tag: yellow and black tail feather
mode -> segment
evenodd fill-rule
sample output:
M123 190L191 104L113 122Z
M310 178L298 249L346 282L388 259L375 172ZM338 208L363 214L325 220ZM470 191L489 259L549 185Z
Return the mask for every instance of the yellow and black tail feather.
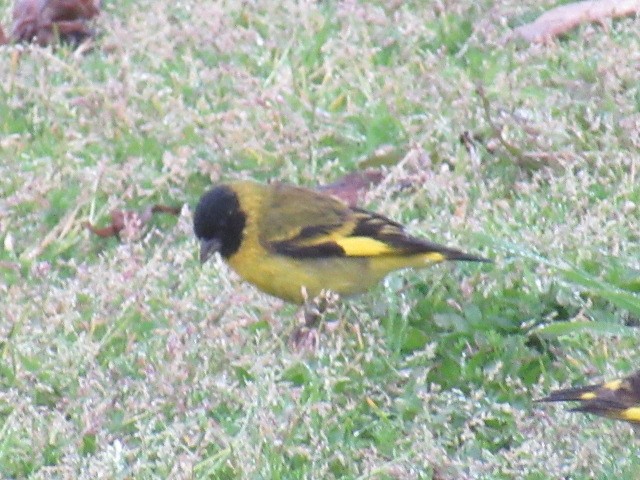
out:
M538 401L545 402L576 401L580 404L570 410L572 411L583 412L628 422L634 424L640 425L640 370L624 378L603 383L581 387L557 390Z

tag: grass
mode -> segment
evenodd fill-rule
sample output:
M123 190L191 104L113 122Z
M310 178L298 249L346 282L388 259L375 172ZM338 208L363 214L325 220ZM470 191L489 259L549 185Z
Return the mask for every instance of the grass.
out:
M537 2L449 2L437 9L418 2L283 2L274 3L108 2L96 26L100 34L94 51L79 57L68 48L0 47L0 67L5 79L0 89L0 296L0 475L5 478L485 478L630 478L640 465L630 427L532 403L554 388L621 376L638 368L640 183L638 179L640 98L634 52L640 49L637 18L580 28L549 47L500 43L508 27L528 21L542 11ZM254 290L219 262L199 267L190 214L200 194L213 182L231 178L277 179L307 185L329 182L350 171L376 164L386 167L385 179L367 194L366 205L407 224L413 232L495 258L495 265L441 265L428 271L395 273L369 293L341 303L314 353L292 351L286 341L297 321L295 309ZM156 203L187 205L179 218L157 216L136 238L121 240L96 238L82 227L84 220L106 225L112 208L137 209ZM10 5L2 0L5 23Z

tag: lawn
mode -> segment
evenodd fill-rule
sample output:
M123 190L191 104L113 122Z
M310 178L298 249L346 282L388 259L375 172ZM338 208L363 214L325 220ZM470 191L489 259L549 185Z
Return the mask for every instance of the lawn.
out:
M544 46L504 40L513 27L529 22L558 2L283 1L231 2L107 1L96 23L95 47L86 53L21 45L0 48L0 478L457 479L633 478L640 467L634 431L626 424L569 412L567 406L533 403L553 389L618 377L639 368L640 282L640 19L634 17L580 27ZM218 260L200 266L191 221L197 199L211 184L227 179L279 180L313 187L369 167L383 168L384 178L367 192L362 205L402 222L415 234L494 259L494 264L442 264L428 270L396 272L367 294L341 301L326 317L315 351L293 349L288 341L301 316L296 308L253 289ZM179 216L160 214L119 238L103 238L87 230L85 223L107 226L111 209L142 210L156 204L183 207ZM10 24L10 1L0 0L2 25Z

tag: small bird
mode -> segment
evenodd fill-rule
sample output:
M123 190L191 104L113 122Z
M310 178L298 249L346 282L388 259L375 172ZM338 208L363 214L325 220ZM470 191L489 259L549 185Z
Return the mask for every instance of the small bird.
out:
M603 383L581 387L571 388L554 391L548 396L539 400L541 402L574 401L580 402L578 406L574 407L571 411L583 412L628 422L640 428L640 370L624 378Z
M401 225L381 215L349 206L336 197L313 190L280 183L266 185L251 181L235 181L214 187L201 197L194 213L194 232L201 244L200 259L202 264L215 252L219 252L223 259L243 278L267 293L293 303L301 304L327 290L346 296L363 292L392 271L410 267L423 267L446 260L459 260L485 262L490 260L408 235Z

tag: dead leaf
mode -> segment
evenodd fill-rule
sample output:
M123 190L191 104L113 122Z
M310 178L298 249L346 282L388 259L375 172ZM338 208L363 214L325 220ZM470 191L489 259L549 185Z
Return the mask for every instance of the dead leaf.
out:
M609 18L615 18L637 14L640 10L640 0L592 0L571 3L559 6L548 11L537 18L534 22L520 26L513 31L510 38L518 37L532 43L541 43L548 42L553 38L563 34L583 23L603 22Z
M0 45L3 45L8 43L8 40L1 26L0 27Z
M155 212L168 213L174 215L180 215L181 207L174 207L157 204L153 206L145 208L142 212L121 210L117 209L110 212L111 224L105 227L97 227L88 222L84 222L85 227L95 234L101 237L121 236L126 239L133 239L139 237L141 230L149 221Z
M356 206L361 198L369 189L375 183L379 183L383 178L383 172L377 169L368 169L363 171L352 172L330 184L318 187L318 190L338 197L351 206Z
M13 12L13 23L12 41L17 42L26 42L35 41L42 46L53 43L56 39L76 45L93 36L93 33L86 22L100 13L100 0L17 0Z
M37 246L28 252L22 252L21 257L28 260L32 260L41 254L48 246L57 241L60 241L70 233L75 223L75 220L80 210L84 206L84 201L80 200L74 209L66 214L53 229L48 232Z

